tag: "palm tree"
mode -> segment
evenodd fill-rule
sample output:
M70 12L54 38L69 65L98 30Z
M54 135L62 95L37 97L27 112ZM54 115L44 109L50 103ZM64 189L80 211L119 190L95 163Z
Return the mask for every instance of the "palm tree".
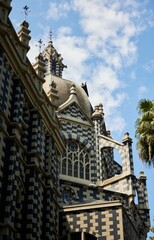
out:
M149 165L153 164L154 166L154 100L150 100L142 99L139 103L138 105L139 117L136 122L136 136L138 140L137 143L137 147L139 154L140 159L149 164Z

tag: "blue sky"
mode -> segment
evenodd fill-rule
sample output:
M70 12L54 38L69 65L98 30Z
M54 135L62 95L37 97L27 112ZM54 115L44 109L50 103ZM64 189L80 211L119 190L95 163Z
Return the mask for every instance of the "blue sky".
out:
M32 38L30 43L31 49L28 55L32 63L39 52L37 45L40 37L46 46L49 39L50 27L53 33L53 42L58 51L64 59L63 63L67 65L67 69L64 70L63 77L78 83L87 82L91 102L93 106L99 103L103 103L107 129L112 132L112 137L119 141L123 138L124 132L128 131L133 141L133 146L135 173L138 177L140 171L143 170L147 176L147 181L149 200L149 206L151 210L151 219L154 215L154 207L153 178L154 170L144 165L139 159L136 148L135 129L135 122L137 118L137 104L141 98L153 99L154 85L154 49L153 45L154 39L154 0L57 0L14 0L12 4L13 9L10 15L11 20L17 32L21 23L24 19L23 8L26 4L29 8L27 20L30 24L31 36Z

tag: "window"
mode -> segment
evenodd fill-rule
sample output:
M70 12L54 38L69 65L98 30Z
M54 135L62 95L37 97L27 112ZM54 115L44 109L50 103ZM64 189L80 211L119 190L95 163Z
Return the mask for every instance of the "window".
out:
M68 175L71 176L72 176L72 161L70 160L68 160Z
M78 178L89 180L90 180L90 154L86 148L85 146L78 142L71 140L73 141L70 141L66 142L65 151L62 155L61 158L61 173L64 175L72 176Z
M66 159L64 158L62 162L62 174L66 175Z

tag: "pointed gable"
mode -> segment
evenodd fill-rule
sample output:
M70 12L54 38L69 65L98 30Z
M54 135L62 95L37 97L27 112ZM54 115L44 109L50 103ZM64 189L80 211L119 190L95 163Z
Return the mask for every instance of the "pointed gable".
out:
M79 122L79 121L83 123L83 122L88 124L89 126L89 123L92 124L92 122L90 118L86 116L86 114L84 112L81 108L77 98L76 88L77 87L73 84L70 89L70 95L67 101L62 104L58 109L58 115L63 118L70 120L76 121Z

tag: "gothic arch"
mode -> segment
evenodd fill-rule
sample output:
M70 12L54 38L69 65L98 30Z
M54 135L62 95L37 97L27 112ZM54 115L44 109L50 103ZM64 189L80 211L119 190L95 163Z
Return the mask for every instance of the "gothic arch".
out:
M125 156L125 152L124 145L121 143L116 142L107 140L102 138L101 139L100 148L109 147L110 147L117 150L122 160L123 160Z
M122 143L116 141L111 138L112 139L108 138L107 138L103 136L101 136L99 140L99 145L100 149L104 148L105 147L109 147L115 149L116 149L120 156L122 164L122 171L124 172L128 171L132 168L134 167L132 166L131 165L129 157L129 149Z
M68 133L64 132L66 133L62 133L62 136L63 140L74 140L81 143L82 144L86 147L90 154L90 156L94 155L94 150L93 146L90 145L87 140L86 140L82 138L77 134L72 133Z

